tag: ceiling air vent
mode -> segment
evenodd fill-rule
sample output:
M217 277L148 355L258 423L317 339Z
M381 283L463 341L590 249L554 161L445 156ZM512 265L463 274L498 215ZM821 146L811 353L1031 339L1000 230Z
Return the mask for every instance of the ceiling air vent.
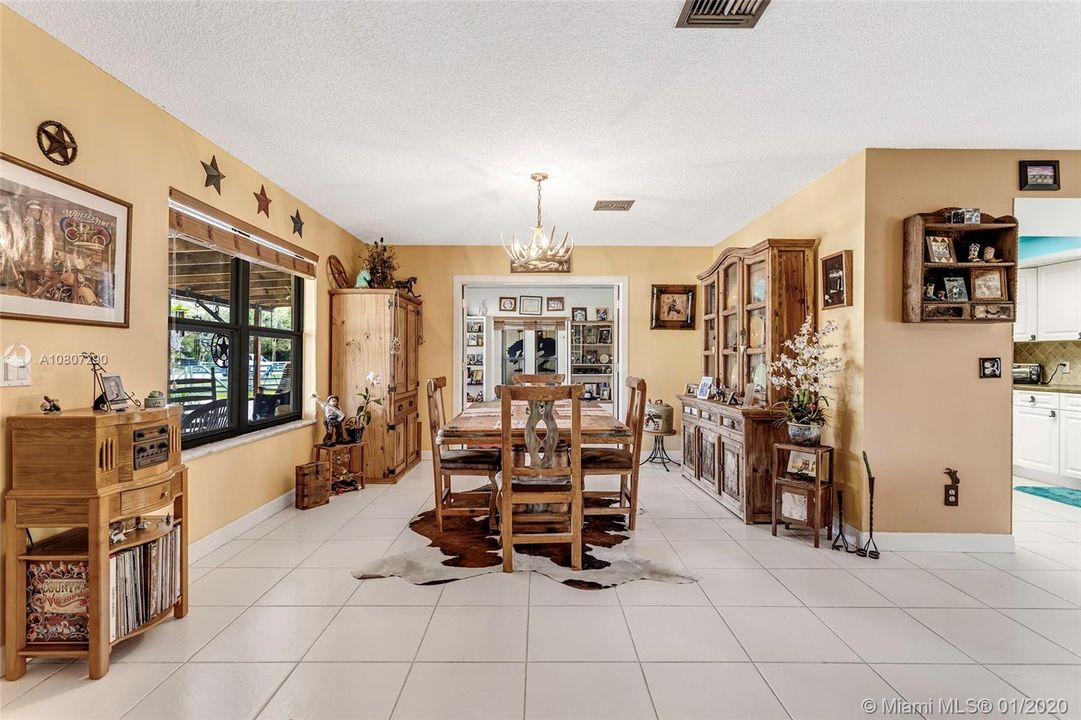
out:
M686 0L676 25L677 28L753 28L769 4L770 0Z
M597 200L593 209L595 211L629 211L635 200Z

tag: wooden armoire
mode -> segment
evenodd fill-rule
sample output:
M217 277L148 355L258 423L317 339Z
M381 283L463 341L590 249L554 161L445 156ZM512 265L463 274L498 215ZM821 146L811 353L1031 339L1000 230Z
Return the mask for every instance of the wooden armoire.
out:
M779 357L784 341L796 335L807 314L815 312L816 279L815 272L816 239L767 239L750 248L727 248L702 275L703 316L702 375L713 378L716 385L737 396L735 404L681 395L682 416L683 473L747 523L768 522L772 516L772 445L787 438L785 428L777 422L783 416L773 405L783 398L781 390L770 385L767 378L768 365ZM747 400L747 387L754 385Z
M372 419L365 432L364 474L366 482L395 482L419 461L421 436L419 410L422 400L419 393L418 356L422 333L422 302L399 290L351 289L330 290L330 392L339 396L342 406L348 417L356 414L359 395L368 384L367 377L372 371L383 376L384 384L373 388L373 397L383 398L383 406L372 406Z

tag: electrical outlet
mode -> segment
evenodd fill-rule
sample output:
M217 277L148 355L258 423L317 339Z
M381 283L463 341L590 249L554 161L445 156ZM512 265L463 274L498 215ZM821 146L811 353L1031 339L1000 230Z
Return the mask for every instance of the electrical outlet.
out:
M958 506L959 500L959 485L951 483L944 486L944 505L954 507Z
M1071 371L1071 365L1069 361L1060 363L1060 365L1064 374L1069 374Z

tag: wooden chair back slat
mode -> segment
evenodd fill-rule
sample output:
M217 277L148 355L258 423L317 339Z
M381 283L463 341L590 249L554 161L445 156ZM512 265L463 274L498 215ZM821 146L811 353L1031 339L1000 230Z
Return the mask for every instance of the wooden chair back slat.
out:
M565 375L560 373L536 374L529 374L519 373L513 375L513 382L515 385L532 386L555 386L562 385L565 380Z
M631 376L626 379L625 385L628 389L628 402L625 423L631 430L633 434L632 446L629 448L636 459L641 452L645 415L646 396L647 388L646 383L643 379Z

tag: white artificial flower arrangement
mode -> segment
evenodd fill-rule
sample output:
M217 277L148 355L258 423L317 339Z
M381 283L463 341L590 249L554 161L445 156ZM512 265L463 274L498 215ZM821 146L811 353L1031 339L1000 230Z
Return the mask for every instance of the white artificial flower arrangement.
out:
M823 342L824 338L836 330L838 326L830 320L818 331L812 331L813 316L809 313L795 338L784 341L784 348L779 359L770 364L768 378L773 385L791 391L790 397L778 404L784 409L787 422L805 425L824 425L826 420L824 411L829 402L823 393L833 387L827 380L842 369L841 359L828 355L835 345Z
M371 420L371 405L377 405L381 406L383 403L382 399L377 397L372 398L372 388L381 386L384 381L383 375L372 371L366 377L367 384L363 392L357 393L359 398L358 406L356 416L357 423L359 427L365 427Z

